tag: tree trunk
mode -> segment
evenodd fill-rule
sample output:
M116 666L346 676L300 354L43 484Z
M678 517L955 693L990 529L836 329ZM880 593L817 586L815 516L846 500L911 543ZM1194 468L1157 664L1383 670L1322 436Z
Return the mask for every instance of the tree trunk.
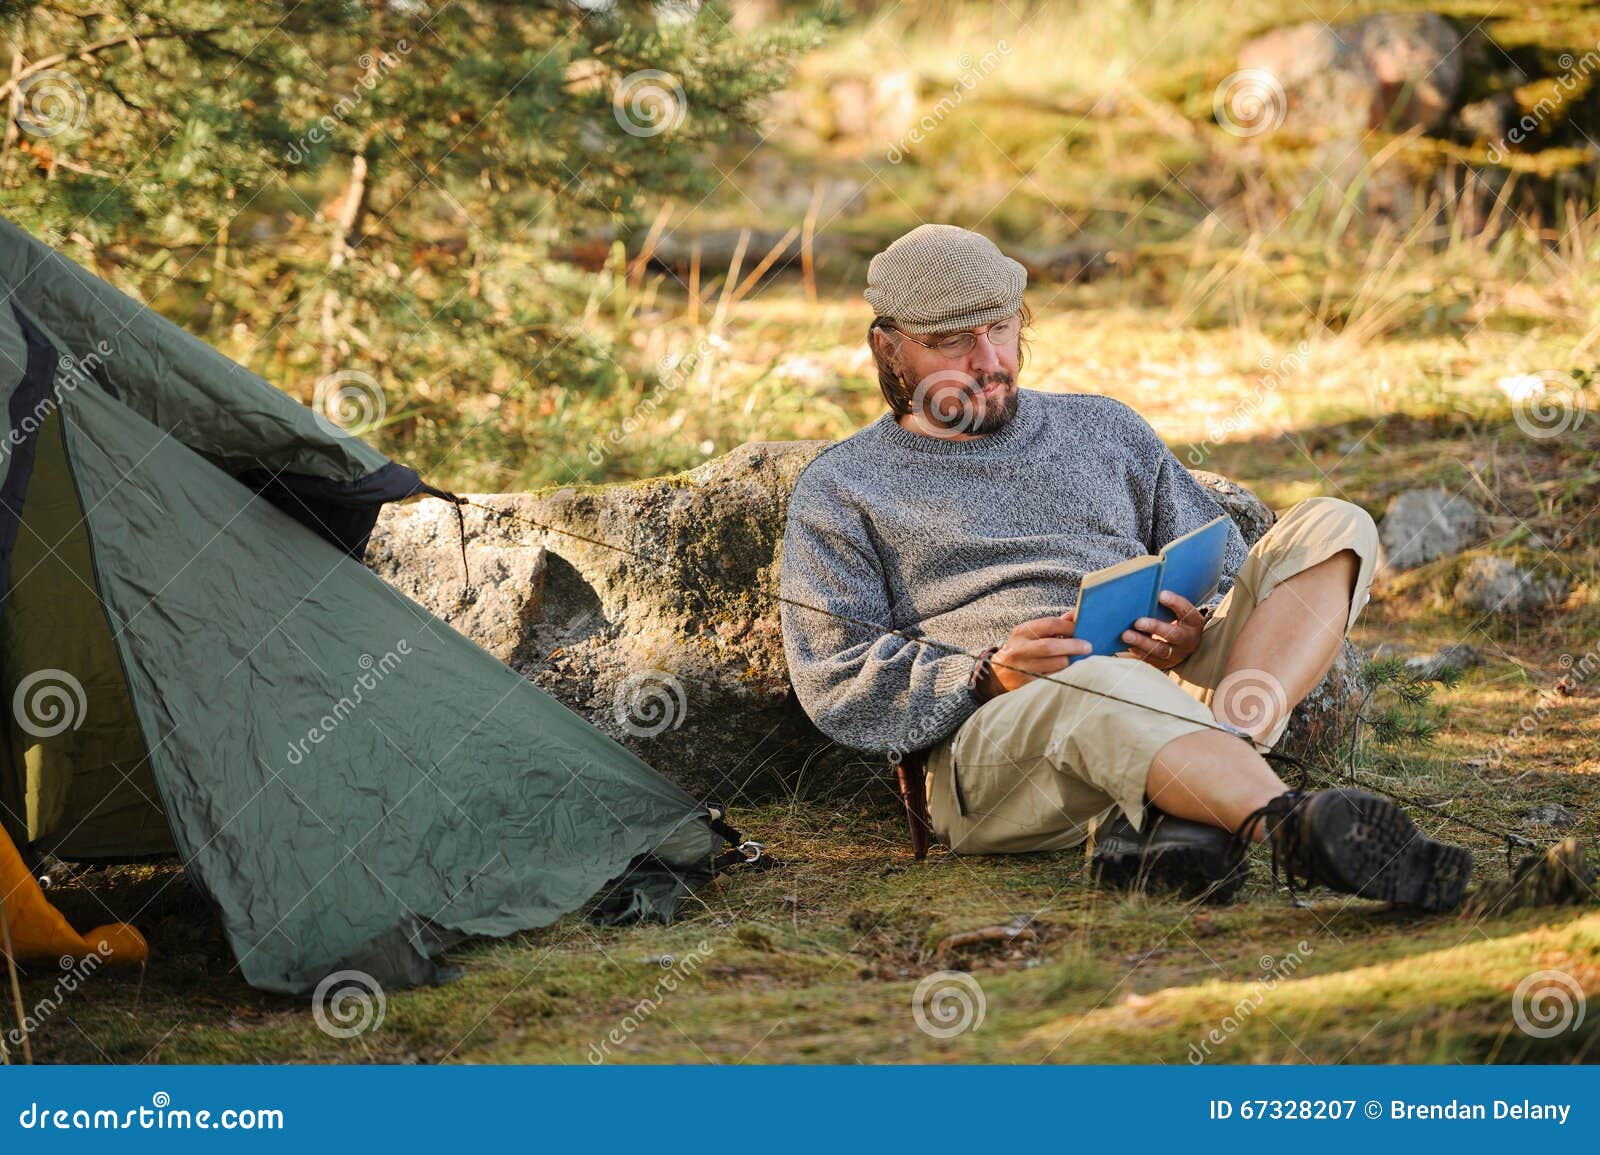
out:
M350 243L365 207L368 187L368 162L364 154L359 153L352 157L350 172L346 185L331 210L334 223L328 262L328 276L332 277L347 263L352 251ZM336 288L330 284L325 290L321 301L322 375L326 376L336 370L339 353L338 345L339 331L338 314L341 301Z

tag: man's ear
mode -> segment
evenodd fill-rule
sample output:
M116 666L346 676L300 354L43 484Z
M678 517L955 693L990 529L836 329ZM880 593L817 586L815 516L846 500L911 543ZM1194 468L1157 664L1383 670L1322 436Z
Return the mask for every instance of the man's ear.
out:
M883 328L877 328L872 331L871 336L885 360L898 374L903 368L900 357L900 347L899 342L890 330Z

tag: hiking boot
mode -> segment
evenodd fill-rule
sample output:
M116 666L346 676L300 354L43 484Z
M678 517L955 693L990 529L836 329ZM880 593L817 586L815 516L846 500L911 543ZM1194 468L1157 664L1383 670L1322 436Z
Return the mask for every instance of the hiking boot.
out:
M1102 820L1092 831L1089 842L1091 876L1102 886L1115 889L1174 893L1184 898L1222 904L1234 899L1248 875L1247 846L1222 829L1168 815L1152 807L1147 809L1141 832L1119 811L1113 818Z
M1298 878L1306 885L1322 884L1347 894L1431 912L1450 911L1461 903L1472 868L1472 856L1466 848L1433 840L1420 833L1405 812L1392 801L1362 790L1343 788L1309 792L1289 791L1256 810L1240 826L1237 834L1243 842L1259 821L1265 821L1275 881L1282 870L1292 894Z

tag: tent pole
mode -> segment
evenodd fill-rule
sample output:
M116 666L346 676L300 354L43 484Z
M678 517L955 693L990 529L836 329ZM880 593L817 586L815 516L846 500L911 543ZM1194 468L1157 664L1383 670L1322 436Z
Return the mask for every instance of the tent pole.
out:
M25 1012L21 993L14 947L9 924L9 919L4 900L0 898L0 938L2 938L7 961L18 1026L21 1037L24 1062L32 1065L31 1046L27 1029Z

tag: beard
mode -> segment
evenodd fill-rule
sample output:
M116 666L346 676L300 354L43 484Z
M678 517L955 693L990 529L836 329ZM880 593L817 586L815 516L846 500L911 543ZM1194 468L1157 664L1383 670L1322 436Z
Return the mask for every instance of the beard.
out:
M913 397L913 404L929 422L952 432L973 435L991 434L1004 428L1015 416L1020 402L1014 374L998 370L978 378L937 373L919 383ZM987 386L1000 386L999 392L986 397L983 390Z

